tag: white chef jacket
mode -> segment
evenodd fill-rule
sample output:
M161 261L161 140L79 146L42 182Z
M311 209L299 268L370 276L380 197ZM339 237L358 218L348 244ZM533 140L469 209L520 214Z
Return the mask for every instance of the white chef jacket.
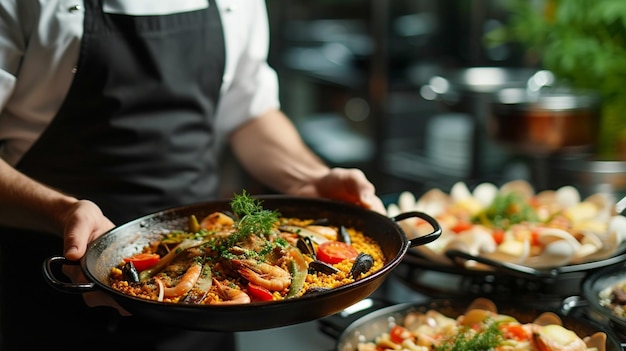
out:
M0 157L14 166L43 131L57 113L70 87L77 64L83 28L84 9L83 0L0 0ZM226 47L226 61L220 98L216 113L216 131L219 144L227 134L246 121L272 108L279 108L277 79L275 71L267 64L269 37L267 11L264 0L216 0L222 21ZM195 10L208 7L208 0L103 0L104 12L131 15L160 15Z

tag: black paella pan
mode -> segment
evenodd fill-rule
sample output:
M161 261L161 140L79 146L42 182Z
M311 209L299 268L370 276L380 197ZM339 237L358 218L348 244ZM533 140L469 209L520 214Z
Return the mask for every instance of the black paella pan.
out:
M230 201L209 202L174 208L145 216L114 228L91 243L79 264L90 283L82 284L66 282L55 277L53 268L63 264L77 264L60 257L51 257L44 262L43 271L45 279L54 287L65 292L78 293L100 290L110 295L131 314L168 324L196 330L225 331L250 331L285 326L308 321L334 314L370 295L380 286L392 269L400 263L409 248L431 242L441 236L441 227L432 217L420 212L409 212L390 218L372 211L350 204L322 199L270 195L257 197L264 208L277 211L284 217L327 219L331 225L353 227L373 239L381 246L386 262L382 269L360 280L332 290L292 299L236 305L196 305L165 303L131 297L113 289L106 283L111 267L115 266L124 258L139 252L144 246L170 230L187 228L190 214L200 218L216 211L230 211ZM411 217L419 217L430 223L434 230L429 234L409 240L396 222Z

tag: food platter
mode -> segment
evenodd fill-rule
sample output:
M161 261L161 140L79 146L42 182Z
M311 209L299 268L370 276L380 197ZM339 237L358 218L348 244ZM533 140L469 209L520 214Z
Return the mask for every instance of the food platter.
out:
M190 215L201 217L217 211L227 211L230 207L229 201L218 201L194 204L170 209L147 215L119 226L106 233L90 244L85 255L80 262L71 262L61 257L50 257L43 265L44 277L48 283L59 290L70 293L83 293L97 290L109 295L134 316L190 329L217 331L240 331L257 330L285 326L312 320L336 313L368 296L376 290L391 271L399 264L409 248L430 242L440 237L441 229L436 221L426 214L414 212L401 214L391 218L355 205L322 199L269 195L257 197L267 209L280 211L283 216L302 218L325 218L331 224L348 226L357 229L380 244L385 260L384 266L373 274L349 284L331 290L282 301L255 302L246 304L222 305L196 305L152 301L123 294L109 286L108 277L110 272L123 258L132 256L165 231L183 226L189 222ZM417 215L432 224L432 232L419 238L408 239L396 222ZM89 283L66 282L54 275L56 265L79 264Z
M575 187L569 186L537 192L527 181L515 180L499 186L489 183L480 183L471 190L464 182L457 182L447 194L439 189L432 189L417 198L410 192L401 193L396 202L388 205L388 215L411 209L422 211L436 218L443 228L441 238L436 242L409 250L409 254L433 267L444 270L457 269L467 272L502 272L527 278L551 278L564 273L586 271L618 263L625 260L626 218L615 212L615 199L609 194L596 194L583 198ZM420 220L410 220L399 222L409 236L421 236Z
M397 325L402 325L410 314L419 313L428 313L428 311L435 311L444 315L449 318L455 318L468 312L469 306L477 300L464 299L431 299L425 302L414 302L397 304L376 310L357 319L348 326L339 337L336 347L336 351L369 350L364 347L358 348L364 343L373 341L381 335L388 333ZM536 303L527 302L521 303L515 303L503 300L494 300L497 312L514 318L521 323L531 323L545 313L550 316L556 316L563 327L572 331L579 337L593 336L598 333L607 335L602 349L613 351L622 350L620 343L615 335L598 324L579 317L564 315L557 311L552 311ZM430 318L429 326L436 322L438 318Z

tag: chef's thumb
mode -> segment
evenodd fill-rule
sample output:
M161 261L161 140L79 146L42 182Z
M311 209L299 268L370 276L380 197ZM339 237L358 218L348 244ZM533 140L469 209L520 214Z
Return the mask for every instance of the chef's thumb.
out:
M74 206L73 210L70 213L65 222L64 243L64 254L67 259L75 261L80 259L85 253L89 242L95 239L107 231L113 228L114 224L106 217L102 213L99 207L92 202L87 200L79 200Z
M65 258L71 261L77 261L85 254L87 246L90 240L95 237L93 233L95 229L93 225L90 225L91 221L72 221L68 222L64 236L64 254Z
M84 254L84 250L81 251L77 246L70 246L70 247L66 249L65 254L64 253L65 258L71 261L76 261L80 259Z
M369 192L364 192L366 193L361 193L360 201L363 206L381 214L386 215L386 209L382 201L379 197L374 194Z
M64 237L64 254L65 258L71 261L76 261L80 259L84 255L86 251L87 241L87 236L76 235L75 232L67 232ZM80 239L85 238L82 240Z

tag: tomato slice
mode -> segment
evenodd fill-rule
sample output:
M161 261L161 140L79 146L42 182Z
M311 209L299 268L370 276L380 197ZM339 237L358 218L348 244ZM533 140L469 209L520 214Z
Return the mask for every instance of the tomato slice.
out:
M520 341L529 340L530 336L527 334L525 329L521 325L513 324L507 324L500 326L500 330L501 329L505 338L510 339L514 339Z
M407 328L398 325L394 325L396 326L393 326L389 333L390 335L390 340L395 343L398 344L402 344L403 341L407 339L412 339L413 337L411 333Z
M494 229L492 233L494 240L498 246L499 245L503 243L504 239L505 231L502 229Z
M459 233L466 231L472 228L473 226L473 224L471 222L462 220L460 220L450 229L453 231L458 234Z
M358 251L354 247L349 244L343 242L335 241L327 241L320 244L317 249L317 258L321 261L331 264L335 264L347 259L355 259L358 255Z
M147 269L152 267L157 264L161 257L157 254L145 253L140 253L133 256L124 259L125 262L132 262L137 270L140 272Z
M261 286L252 283L248 283L248 291L252 299L260 301L269 301L273 300L273 296L271 292L267 289Z
M541 242L539 240L540 235L539 234L539 230L537 229L535 229L531 231L531 245L533 246L537 246L541 245Z

